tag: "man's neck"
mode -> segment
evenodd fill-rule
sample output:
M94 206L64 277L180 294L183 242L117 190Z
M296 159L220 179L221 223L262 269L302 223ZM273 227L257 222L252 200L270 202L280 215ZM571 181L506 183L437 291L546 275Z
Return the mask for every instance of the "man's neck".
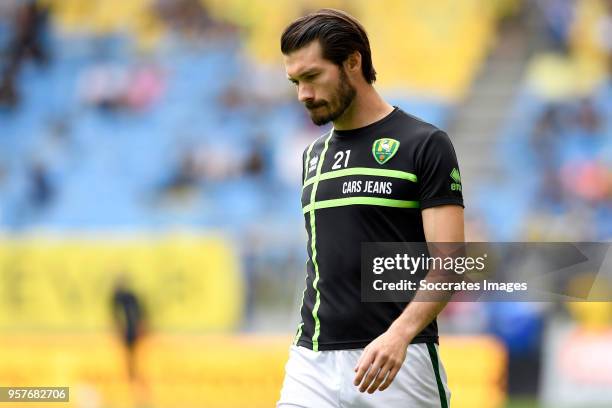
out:
M373 87L368 85L359 91L350 105L340 118L333 122L334 128L338 130L349 130L363 127L382 119L392 112L394 108L380 97L380 96Z

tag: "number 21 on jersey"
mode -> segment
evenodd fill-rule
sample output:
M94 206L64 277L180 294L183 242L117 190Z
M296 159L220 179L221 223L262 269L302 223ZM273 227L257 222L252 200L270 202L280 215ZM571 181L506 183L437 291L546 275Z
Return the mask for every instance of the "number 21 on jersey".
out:
M342 168L342 167L347 168L351 150L349 149L350 150L343 151L339 151L334 154L334 163L332 167L332 170L336 170Z

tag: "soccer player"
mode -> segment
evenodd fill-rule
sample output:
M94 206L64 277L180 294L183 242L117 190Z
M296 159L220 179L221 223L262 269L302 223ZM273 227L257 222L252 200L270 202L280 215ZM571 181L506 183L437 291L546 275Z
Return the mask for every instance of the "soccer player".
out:
M298 98L316 125L333 122L333 129L310 144L303 153L302 204L308 236L307 276L301 309L301 319L286 367L286 373L277 408L300 407L317 408L340 407L448 407L450 397L444 369L439 359L436 317L445 305L446 301L424 301L405 303L382 302L372 303L360 302L360 246L362 242L463 242L463 203L460 177L455 152L446 133L384 101L372 85L376 78L368 38L363 27L356 19L342 11L323 9L298 19L289 25L282 34L281 49L288 78L296 87Z

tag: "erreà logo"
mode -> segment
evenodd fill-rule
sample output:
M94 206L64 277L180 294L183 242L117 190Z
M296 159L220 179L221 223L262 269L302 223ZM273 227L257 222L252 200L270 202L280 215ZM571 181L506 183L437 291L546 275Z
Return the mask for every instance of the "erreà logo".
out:
M461 178L459 170L457 168L453 168L450 174L451 179L454 181L451 185L451 190L454 191L462 191Z
M317 166L318 162L318 156L314 156L314 157L310 159L308 173L309 173L315 170Z
M388 161L397 153L400 143L400 142L394 139L388 138L382 138L377 140L373 143L372 150L373 155L375 159L378 163L382 165Z

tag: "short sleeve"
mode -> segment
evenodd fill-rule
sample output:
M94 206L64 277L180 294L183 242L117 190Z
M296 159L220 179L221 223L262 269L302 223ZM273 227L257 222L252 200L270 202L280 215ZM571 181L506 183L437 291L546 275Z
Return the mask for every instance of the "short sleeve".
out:
M425 139L418 151L416 159L416 167L419 186L420 201L422 209L441 205L452 204L463 206L462 186L458 163L455 151L449 137L444 131L436 130Z

